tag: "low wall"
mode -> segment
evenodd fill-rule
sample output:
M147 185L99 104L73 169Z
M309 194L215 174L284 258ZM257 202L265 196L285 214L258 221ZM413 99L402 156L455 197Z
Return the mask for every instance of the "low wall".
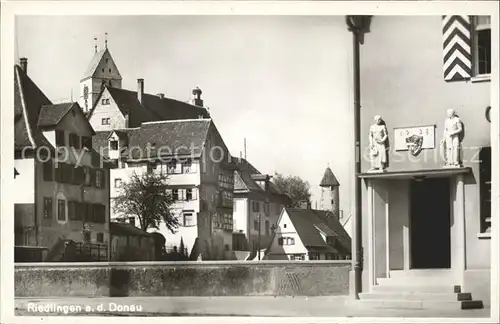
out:
M120 296L304 296L349 295L349 272L351 268L350 261L212 261L202 262L112 262L90 263L40 263L15 265L15 297L62 297L66 296L93 297Z

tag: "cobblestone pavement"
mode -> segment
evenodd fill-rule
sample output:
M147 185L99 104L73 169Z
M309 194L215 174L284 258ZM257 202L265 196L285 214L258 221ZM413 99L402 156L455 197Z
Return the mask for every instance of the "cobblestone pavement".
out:
M475 310L456 310L451 311L435 310L370 309L361 307L349 307L345 297L255 297L127 297L105 298L86 298L74 297L50 299L46 298L15 298L15 316L48 316L52 315L87 316L256 316L301 317L421 317L459 318L463 317L490 318L490 308Z

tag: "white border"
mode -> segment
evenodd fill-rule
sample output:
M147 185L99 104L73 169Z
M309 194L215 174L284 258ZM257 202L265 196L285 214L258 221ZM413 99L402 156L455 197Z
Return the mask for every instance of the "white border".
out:
M389 15L439 15L450 14L491 15L492 37L492 58L499 58L499 7L497 1L358 1L325 1L317 2L297 1L293 2L283 1L267 2L247 1L243 2L211 1L140 2L136 1L52 1L30 1L2 2L1 7L1 129L1 167L2 171L0 201L5 202L10 201L8 189L12 188L13 152L13 84L12 69L14 61L14 14L93 15L246 15L335 15L358 14ZM98 317L87 318L83 317L13 317L13 236L13 204L1 203L1 298L2 302L0 322L5 323L37 322L62 323L72 322L77 323L99 321L103 319ZM216 323L225 322L267 323L280 322L294 323L305 322L327 323L332 322L360 322L367 323L384 322L448 322L459 323L480 322L484 323L486 319L443 319L361 318L247 318L188 317L178 318L142 318L106 317L106 321L117 323L127 321L174 321L178 322L203 321ZM492 318L498 321L499 311L496 307L499 303L499 243L498 239L499 227L499 181L493 181L492 192L493 202L491 252L492 293L491 302ZM493 152L493 179L499 179L499 92L493 89L499 89L498 68L498 60L493 60L491 79L492 124L491 131L491 144Z

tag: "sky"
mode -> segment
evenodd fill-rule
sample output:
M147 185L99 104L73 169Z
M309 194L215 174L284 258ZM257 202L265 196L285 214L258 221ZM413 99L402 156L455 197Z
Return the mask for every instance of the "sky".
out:
M352 47L351 35L347 30L343 16L19 16L16 22L16 57L28 57L28 74L54 103L77 99L79 95L79 81L94 53L94 37L98 37L98 48L103 48L106 32L110 52L122 76L122 88L136 91L138 78L144 78L145 93L164 93L166 97L186 101L190 99L192 89L199 85L203 92L202 98L232 155L239 156L246 138L247 158L261 173L293 175L308 181L311 187L313 208L320 199L320 182L326 167L330 166L340 183L340 206L346 216L351 213L352 165Z

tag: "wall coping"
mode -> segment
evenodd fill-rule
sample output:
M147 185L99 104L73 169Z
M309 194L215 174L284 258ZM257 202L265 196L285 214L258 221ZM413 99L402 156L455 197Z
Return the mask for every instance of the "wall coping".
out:
M48 262L26 263L14 263L15 269L28 268L86 268L125 267L138 267L142 266L155 267L169 267L173 266L180 267L194 267L217 266L264 266L283 265L316 266L321 265L325 266L330 265L335 266L352 264L352 260L325 260L303 261L272 260L260 261L248 261L240 260L236 261L233 260L229 261L187 261L183 262L173 261L146 261L124 262Z

